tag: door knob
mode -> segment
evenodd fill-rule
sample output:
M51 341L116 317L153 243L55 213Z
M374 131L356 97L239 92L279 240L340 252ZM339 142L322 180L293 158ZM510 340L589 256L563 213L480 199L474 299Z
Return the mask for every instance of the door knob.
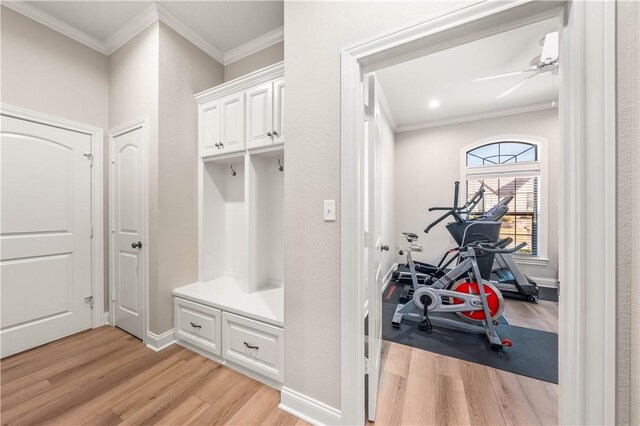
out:
M216 148L220 148L219 144L217 142L215 145Z
M278 134L276 130L273 130L273 135L275 136L279 135Z
M219 144L219 148L222 149L224 146L222 142Z
M135 242L131 244L131 247L134 248L142 248L142 244L141 241L136 242L138 243Z
M381 247L381 251L389 251L389 246L387 245L382 245Z
M267 136L271 137L272 135L272 133L271 132L267 132Z

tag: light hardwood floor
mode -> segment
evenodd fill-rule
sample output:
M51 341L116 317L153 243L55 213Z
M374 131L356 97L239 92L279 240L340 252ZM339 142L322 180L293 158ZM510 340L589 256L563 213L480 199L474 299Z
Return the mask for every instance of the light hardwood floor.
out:
M169 425L194 424L229 424L240 425L263 424L296 425L305 423L279 409L280 392L177 345L172 346L157 353L145 347L139 340L116 328L102 327L65 338L20 354L2 360L0 368L1 380L1 409L0 416L2 424L49 424L72 425L160 424Z
M555 425L558 421L558 386L550 383L398 344L386 341L383 345L382 364L378 397L378 404L375 425ZM542 301L536 304L507 300L504 315L509 324L549 331L557 333L557 303Z

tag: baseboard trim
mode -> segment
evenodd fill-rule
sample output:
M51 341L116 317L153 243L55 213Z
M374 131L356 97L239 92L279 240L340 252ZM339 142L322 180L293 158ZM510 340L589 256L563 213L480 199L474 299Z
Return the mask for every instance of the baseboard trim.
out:
M536 277L531 277L531 281L532 279L538 286L539 287L544 287L556 289L559 288L559 283L557 279L546 278Z
M176 342L174 333L174 329L172 329L159 335L149 331L147 334L147 347L157 352L162 350Z
M281 388L281 401L279 408L286 412L307 422L317 426L324 425L337 425L341 424L342 419L340 410L284 386Z
M104 312L104 325L110 325L112 324L111 319L110 313L111 312L108 311Z

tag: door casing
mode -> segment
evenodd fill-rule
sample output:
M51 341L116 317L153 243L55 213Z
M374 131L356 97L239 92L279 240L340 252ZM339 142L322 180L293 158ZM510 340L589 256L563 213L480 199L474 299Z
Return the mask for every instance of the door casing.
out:
M143 160L143 232L142 245L143 249L140 254L142 265L142 279L143 317L142 337L143 343L147 344L149 336L149 291L148 287L149 273L149 179L149 140L148 117L144 116L116 127L109 131L109 151L110 155L109 170L109 239L110 243L109 258L109 301L110 311L114 312L115 279L114 266L114 240L115 222L114 199L115 195L113 182L115 172L114 168L115 154L114 150L115 138L123 134L139 128L143 128L143 146L142 150ZM114 325L113 316L109 316L109 324Z
M375 70L507 30L556 16L564 26L561 39L560 108L562 135L562 217L560 275L563 292L560 302L560 424L615 424L616 329L615 198L616 189L615 128L615 2L560 2L519 0L510 2L482 2L448 11L424 21L373 37L343 49L341 55L341 406L338 422L342 424L363 424L365 415L364 388L365 369L362 312L363 285L362 268L362 211L363 207L361 166L364 160L362 146L364 113L362 76Z
M2 103L0 107L0 114L7 116L81 133L89 135L91 140L92 165L91 170L91 220L93 232L91 247L91 274L92 280L91 284L94 306L92 312L92 328L96 328L105 324L104 305L105 284L104 275L104 238L103 209L103 129L85 124L11 105Z

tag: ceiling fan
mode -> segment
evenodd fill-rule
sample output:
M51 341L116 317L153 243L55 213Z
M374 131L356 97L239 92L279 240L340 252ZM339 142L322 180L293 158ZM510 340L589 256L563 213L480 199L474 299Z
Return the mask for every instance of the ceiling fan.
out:
M531 79L539 75L550 72L556 72L558 67L558 31L546 34L544 38L539 41L542 48L541 54L532 59L528 69L505 73L484 77L473 80L473 82L479 82L518 75L529 74L526 78L517 83L501 94L496 98L502 98L512 93L518 89Z

